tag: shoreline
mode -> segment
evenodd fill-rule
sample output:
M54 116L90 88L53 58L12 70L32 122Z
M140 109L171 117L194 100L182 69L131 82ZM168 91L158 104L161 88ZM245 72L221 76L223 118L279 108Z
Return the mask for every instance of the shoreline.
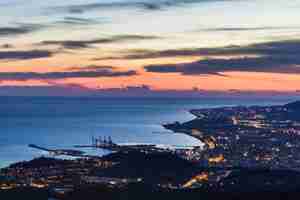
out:
M98 139L93 139L100 148L112 148L116 151L100 157L79 158L72 160L57 159L42 157L26 162L19 162L1 170L0 181L2 189L14 189L30 187L47 189L49 193L63 197L67 199L80 192L87 193L92 192L94 187L103 187L100 193L111 191L110 196L117 191L129 192L133 188L142 188L145 193L154 190L160 194L165 192L176 193L185 191L189 193L195 189L198 194L204 191L213 191L217 193L238 191L242 194L248 193L257 194L261 192L293 192L300 188L300 169L298 165L300 157L297 152L300 148L300 100L282 105L260 106L244 106L195 109L191 111L196 117L189 121L180 123L164 124L165 128L177 133L186 134L203 142L204 146L194 146L190 149L163 149L152 146L139 145L129 146L118 145L109 140L104 140L103 146ZM31 145L29 146L55 152L80 152L72 150L52 149Z

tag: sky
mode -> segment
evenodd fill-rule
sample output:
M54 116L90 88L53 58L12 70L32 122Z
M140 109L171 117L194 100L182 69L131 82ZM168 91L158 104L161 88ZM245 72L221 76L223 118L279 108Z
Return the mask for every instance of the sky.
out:
M22 87L24 91L28 87L63 86L77 86L83 88L93 89L122 88L132 86L146 85L155 90L190 90L194 88L206 90L256 90L295 91L300 89L300 11L300 0L287 1L283 0L218 0L70 0L66 1L56 0L1 0L0 5L0 87Z

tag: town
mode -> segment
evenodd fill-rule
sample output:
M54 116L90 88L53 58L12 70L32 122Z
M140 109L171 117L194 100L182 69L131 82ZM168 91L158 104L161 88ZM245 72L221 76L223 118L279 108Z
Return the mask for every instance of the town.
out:
M186 158L193 161L209 166L214 165L225 167L267 168L276 169L287 169L300 171L300 157L299 153L300 145L300 102L295 102L281 106L268 106L262 107L258 106L242 107L244 106L193 110L189 111L197 118L191 121L183 123L176 122L172 124L164 124L164 127L173 131L187 134L200 140L205 144L204 149L199 150L197 149L192 150Z

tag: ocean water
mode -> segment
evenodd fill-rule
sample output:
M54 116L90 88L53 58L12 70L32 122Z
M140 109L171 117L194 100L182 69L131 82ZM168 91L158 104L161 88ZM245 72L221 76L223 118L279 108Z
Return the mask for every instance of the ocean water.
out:
M47 153L41 151L29 148L27 144L35 144L51 148L72 148L73 145L79 145L90 144L92 136L111 136L114 142L121 143L141 143L171 145L200 145L199 141L191 137L181 134L174 134L163 129L161 125L163 123L177 121L185 121L194 118L188 111L190 109L210 107L242 105L266 105L281 104L300 99L300 97L294 96L273 96L255 97L251 97L217 97L219 98L206 97L195 99L171 98L144 99L140 98L133 99L119 98L115 98L109 99L105 98L53 97L0 97L0 168L7 166L13 162L27 160L40 156ZM101 154L106 153L102 150L95 150L88 153Z

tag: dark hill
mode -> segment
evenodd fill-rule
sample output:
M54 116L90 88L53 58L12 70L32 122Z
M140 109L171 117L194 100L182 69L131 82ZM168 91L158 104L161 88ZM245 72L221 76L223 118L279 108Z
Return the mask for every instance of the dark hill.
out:
M292 102L285 105L284 106L290 109L295 110L300 110L300 101L294 101L296 102Z
M227 192L233 191L248 192L254 192L258 191L263 192L285 192L292 191L296 190L300 188L300 173L295 171L287 170L280 170L258 169L239 169L241 170L236 170L231 173L231 175L226 178L223 182L224 186L221 189Z
M181 183L184 181L189 180L192 176L201 172L198 166L183 159L175 155L168 153L148 153L150 154L134 151L126 153L126 152L115 153L104 157L105 160L109 160L120 163L110 168L106 169L97 171L96 174L102 176L123 178L127 177L136 178L143 178L146 183L153 183L170 182Z
M58 159L46 157L38 157L40 158L36 158L30 161L26 161L20 162L10 165L11 168L34 168L47 167L55 165L65 165L69 163L71 163L71 161L67 160Z

